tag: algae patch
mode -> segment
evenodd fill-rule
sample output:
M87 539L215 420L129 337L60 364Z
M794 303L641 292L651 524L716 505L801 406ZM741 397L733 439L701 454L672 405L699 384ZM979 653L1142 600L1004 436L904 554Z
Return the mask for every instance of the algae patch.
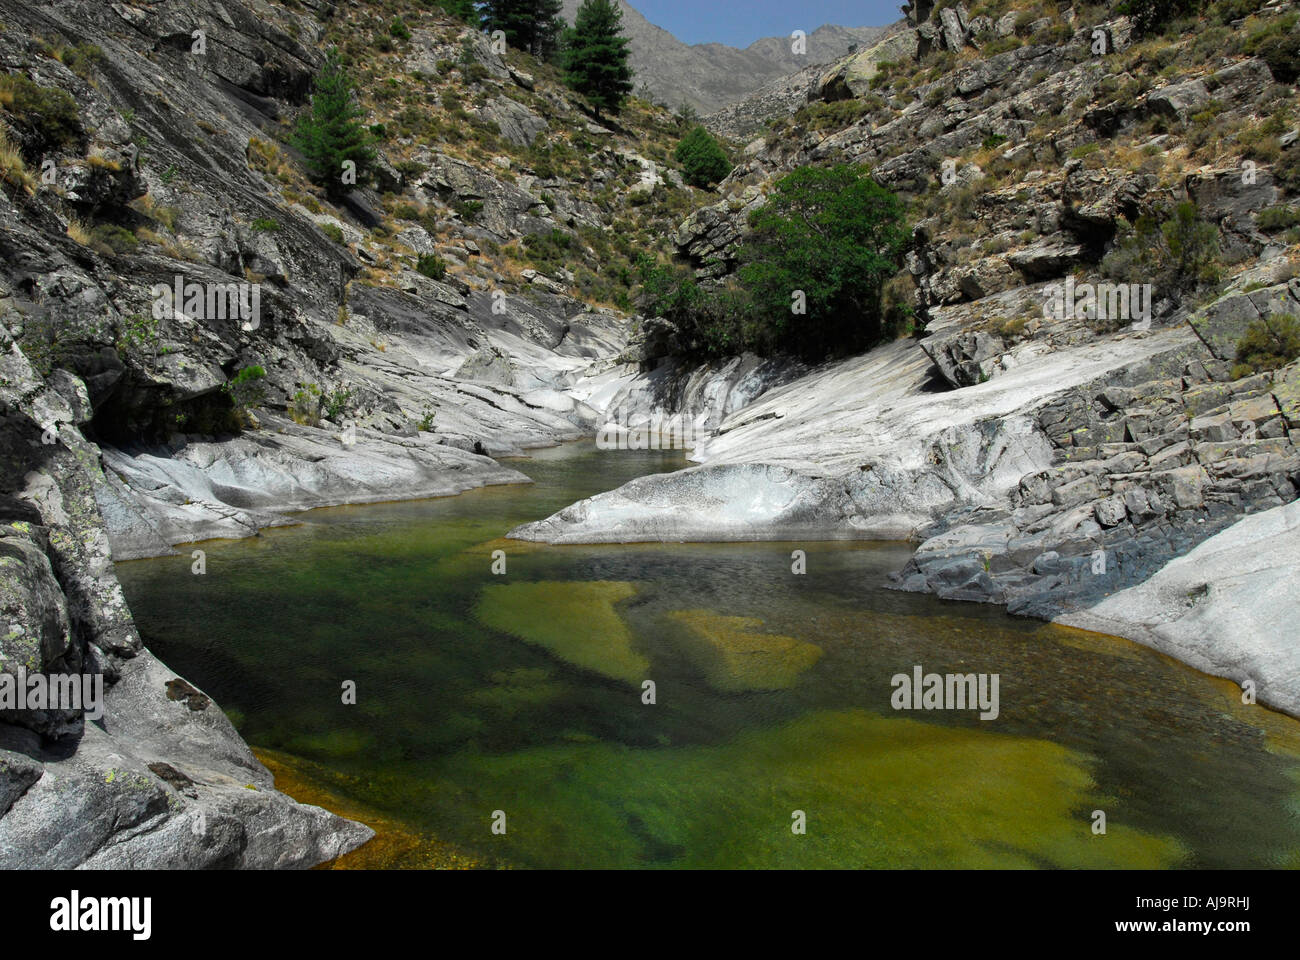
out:
M600 581L578 582L543 581L489 586L483 589L475 609L476 618L486 625L543 648L559 659L610 678L638 685L645 679L650 668L648 659L633 649L632 633L614 606L634 596L637 590L631 583Z
M438 822L453 825L452 836L481 827L482 813L492 803L511 803L523 811L499 852L520 865L613 868L656 866L687 868L890 868L1171 867L1185 864L1190 852L1178 839L1125 824L1126 805L1096 788L1088 755L1043 740L931 724L855 710L820 711L774 727L753 730L719 746L632 750L611 744L556 745L497 756L458 754L439 769L446 779L435 792ZM1112 813L1107 836L1093 836L1088 813L1101 806ZM807 813L808 834L795 836L789 826L795 809Z
M687 627L689 639L685 646L686 654L714 688L724 692L764 691L786 689L794 685L800 675L818 662L824 653L819 646L787 636L758 632L764 622L756 618L718 615L705 610L688 610L669 613L669 618Z

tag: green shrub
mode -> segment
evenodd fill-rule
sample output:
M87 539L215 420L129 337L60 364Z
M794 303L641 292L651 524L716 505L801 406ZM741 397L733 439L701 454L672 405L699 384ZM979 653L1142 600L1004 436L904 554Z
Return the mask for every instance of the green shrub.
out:
M1251 322L1236 348L1237 363L1232 372L1234 379L1280 368L1300 356L1300 322L1293 315L1274 315Z
M389 28L390 35L399 40L408 41L411 39L411 31L400 16L393 18Z
M731 169L731 164L717 141L701 126L696 126L681 139L674 152L674 158L682 164L684 177L688 183L701 188L706 188L726 177Z
M1292 149L1284 153L1281 160L1276 163L1273 169L1274 179L1289 192L1293 194L1300 193L1300 150Z
M1166 215L1143 214L1131 227L1121 226L1115 246L1102 260L1101 269L1106 276L1129 283L1151 283L1158 296L1180 301L1218 283L1220 275L1218 227L1201 219L1194 203L1182 202Z
M287 407L289 415L298 424L316 427L320 426L321 398L321 389L314 383L308 383L295 393Z
M1300 210L1295 207L1278 205L1259 211L1256 215L1257 224L1260 230L1266 232L1276 232L1300 226Z
M243 368L225 384L225 390L237 411L242 412L260 405L264 401L265 393L262 381L266 376L265 368L255 365Z
M0 75L0 106L27 129L38 136L44 147L64 148L81 141L84 133L75 102L71 95L61 89L41 87L23 75Z
M1167 25L1196 13L1205 0L1125 0L1115 8L1115 12L1129 16L1133 22L1135 33L1140 36L1145 36L1158 31Z
M1284 33L1276 33L1266 37L1256 47L1254 52L1266 62L1275 80L1281 83L1293 84L1300 75L1300 34L1294 30Z
M416 268L419 273L432 279L441 281L445 277L447 270L447 264L444 259L434 254L421 254L418 259Z
M637 263L641 284L638 301L646 314L670 320L687 351L718 355L748 350L764 353L789 353L819 359L871 345L890 330L882 303L883 286L895 275L909 239L902 202L859 169L840 165L831 168L801 167L777 182L767 202L750 215L751 233L739 250L740 269L735 283L720 290L704 289L689 271L659 265L646 256ZM907 311L898 310L900 322L907 320Z
M341 245L345 245L345 236L340 226L333 223L325 223L321 225L321 231L332 241L337 244Z
M252 221L251 228L254 232L278 232L281 228L277 221L271 218L257 218Z
M103 52L99 46L92 44L81 44L75 47L62 50L62 62L79 77L84 80L89 78L91 70L94 66L103 60Z
M869 94L869 99L854 99L828 102L819 102L803 107L793 115L794 124L816 131L828 129L837 130L847 127L875 109L886 106L885 102L879 95Z
M734 291L705 291L689 269L659 264L649 254L641 254L636 267L640 285L636 299L637 308L648 316L667 320L676 337L670 347L677 353L722 356L741 352L747 348L743 298Z
M475 200L460 200L454 203L453 208L459 217L467 223L473 223L482 210L484 205L483 201Z
M90 235L92 247L103 253L111 253L121 255L128 255L136 252L139 241L131 232L119 226L111 224L100 224L93 228Z
M137 313L122 317L118 325L118 334L116 340L116 348L119 354L124 357L132 350L149 351L156 346L159 333L159 322L148 313Z
M1210 12L1211 17L1224 25L1243 19L1261 8L1267 0L1220 0L1212 5Z
M322 397L321 408L325 418L336 421L346 414L352 398L352 391L347 388L339 388Z

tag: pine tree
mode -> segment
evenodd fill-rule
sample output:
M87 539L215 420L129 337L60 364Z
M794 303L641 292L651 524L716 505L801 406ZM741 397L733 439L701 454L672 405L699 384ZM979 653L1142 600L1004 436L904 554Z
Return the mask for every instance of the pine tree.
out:
M688 132L679 143L673 157L682 164L686 182L698 187L706 188L726 177L731 169L731 164L722 148L703 126L697 125Z
M330 196L337 197L348 192L353 184L362 182L373 163L375 155L370 136L359 120L365 115L354 96L355 84L348 74L336 48L329 48L323 67L315 82L310 108L299 120L292 142L303 154L306 166L316 182L324 187ZM356 166L353 172L346 166L349 161Z
M482 9L482 26L490 32L500 30L505 34L507 45L525 51L540 59L549 60L556 51L565 24L559 17L563 5L562 0L487 0Z
M627 96L633 89L632 72L629 62L628 39L621 34L621 11L613 0L584 0L576 15L574 27L566 31L562 45L562 61L566 82L590 101L595 108L597 117L604 111L617 114Z

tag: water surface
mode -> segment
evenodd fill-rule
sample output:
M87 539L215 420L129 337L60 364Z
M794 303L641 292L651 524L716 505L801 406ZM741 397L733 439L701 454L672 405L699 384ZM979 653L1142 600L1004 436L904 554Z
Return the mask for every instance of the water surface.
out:
M510 528L645 473L680 468L678 452L598 451L588 442L511 462L536 483L474 491L453 498L313 511L299 524L244 541L207 543L207 575L191 575L189 555L121 564L117 568L146 644L170 666L217 698L251 744L295 763L321 788L430 840L385 856L382 866L424 866L445 861L411 850L455 849L459 862L534 867L1224 867L1300 865L1300 723L1240 701L1239 690L1126 641L1009 617L1002 609L886 590L886 577L911 555L907 545L856 543L545 546L498 539ZM918 664L927 672L999 674L1000 716L982 722L973 711L894 711L890 679ZM807 574L792 574L793 549L806 551ZM342 703L343 682L356 683L356 704ZM492 573L496 550L505 551L506 574ZM1106 814L1106 834L1094 833L1094 810ZM654 704L645 704L645 680L654 681ZM791 831L801 810L807 833Z

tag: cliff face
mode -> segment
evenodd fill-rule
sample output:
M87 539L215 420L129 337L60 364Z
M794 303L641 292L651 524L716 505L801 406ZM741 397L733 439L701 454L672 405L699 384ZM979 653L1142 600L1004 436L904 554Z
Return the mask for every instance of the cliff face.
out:
M80 431L93 415L84 386L69 374L41 378L5 332L0 338L0 478L6 494L0 502L0 603L5 619L0 652L4 673L20 679L31 674L88 676L104 693L91 710L4 710L0 724L0 868L131 867L309 867L357 847L373 834L368 828L294 801L275 791L271 779L215 703L164 666L143 647L114 573L108 536L94 495L105 485L98 451Z

